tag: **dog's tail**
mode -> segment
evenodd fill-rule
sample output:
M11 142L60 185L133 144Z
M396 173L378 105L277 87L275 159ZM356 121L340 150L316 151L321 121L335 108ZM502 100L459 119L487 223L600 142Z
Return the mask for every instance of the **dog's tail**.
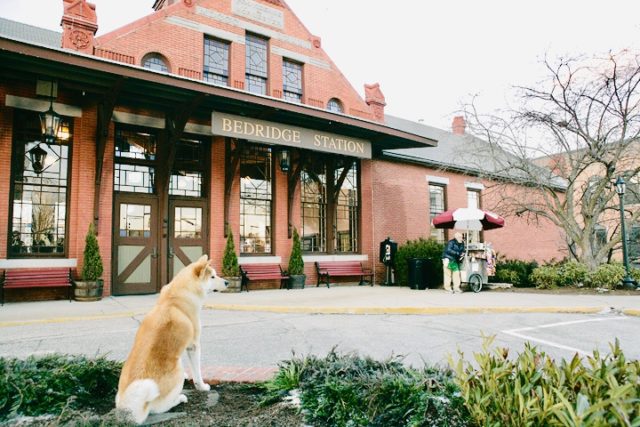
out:
M121 396L120 392L116 397L116 408L122 410L127 410L133 419L138 424L143 424L149 413L149 403L157 398L160 394L158 384L152 379L134 380L127 388Z

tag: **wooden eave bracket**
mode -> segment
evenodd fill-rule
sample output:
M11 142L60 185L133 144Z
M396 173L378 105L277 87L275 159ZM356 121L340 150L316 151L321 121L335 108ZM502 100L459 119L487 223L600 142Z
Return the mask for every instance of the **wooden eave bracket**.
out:
M288 229L288 238L292 237L293 226L292 221L292 215L294 199L295 192L300 184L300 177L306 158L303 151L298 151L298 160L293 171L288 173L288 207L287 211Z
M233 182L238 172L242 148L242 145L240 140L232 138L226 138L225 148L226 154L226 164L229 165L225 170L225 185L224 208L224 237L228 237L229 223L229 214L231 194Z
M99 232L99 198L101 187L101 181L107 140L109 133L109 128L119 93L121 92L125 79L124 77L117 79L111 88L105 93L103 98L97 105L96 147L96 154L94 198L94 223L97 235Z

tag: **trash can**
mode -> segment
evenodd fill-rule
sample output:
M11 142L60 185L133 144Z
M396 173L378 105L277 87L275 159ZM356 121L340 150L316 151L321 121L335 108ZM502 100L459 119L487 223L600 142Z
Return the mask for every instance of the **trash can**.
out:
M428 259L424 258L410 258L408 261L408 284L411 289L423 290L427 288L427 277Z

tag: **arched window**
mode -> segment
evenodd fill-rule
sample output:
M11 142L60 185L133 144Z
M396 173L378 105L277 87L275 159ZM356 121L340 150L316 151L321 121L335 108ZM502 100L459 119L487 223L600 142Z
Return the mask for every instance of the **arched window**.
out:
M142 60L142 66L145 68L157 71L165 72L169 72L169 69L167 65L167 62L163 56L157 53L151 53L144 56Z
M334 112L343 113L344 111L342 104L340 100L336 98L333 98L328 101L327 106L327 110Z

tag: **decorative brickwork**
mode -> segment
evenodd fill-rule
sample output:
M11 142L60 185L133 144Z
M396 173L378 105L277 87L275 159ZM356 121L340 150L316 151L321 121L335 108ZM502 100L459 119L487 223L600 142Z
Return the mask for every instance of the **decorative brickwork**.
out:
M202 73L197 71L192 70L183 68L179 68L178 70L178 74L183 76L186 77L194 79L199 80L202 78Z
M92 54L94 47L94 36L98 28L96 14L94 5L83 0L64 0L64 13L61 24L63 28L62 47L79 51L85 53Z
M96 56L115 61L128 64L135 64L135 57L127 55L102 49L95 49L94 53Z

